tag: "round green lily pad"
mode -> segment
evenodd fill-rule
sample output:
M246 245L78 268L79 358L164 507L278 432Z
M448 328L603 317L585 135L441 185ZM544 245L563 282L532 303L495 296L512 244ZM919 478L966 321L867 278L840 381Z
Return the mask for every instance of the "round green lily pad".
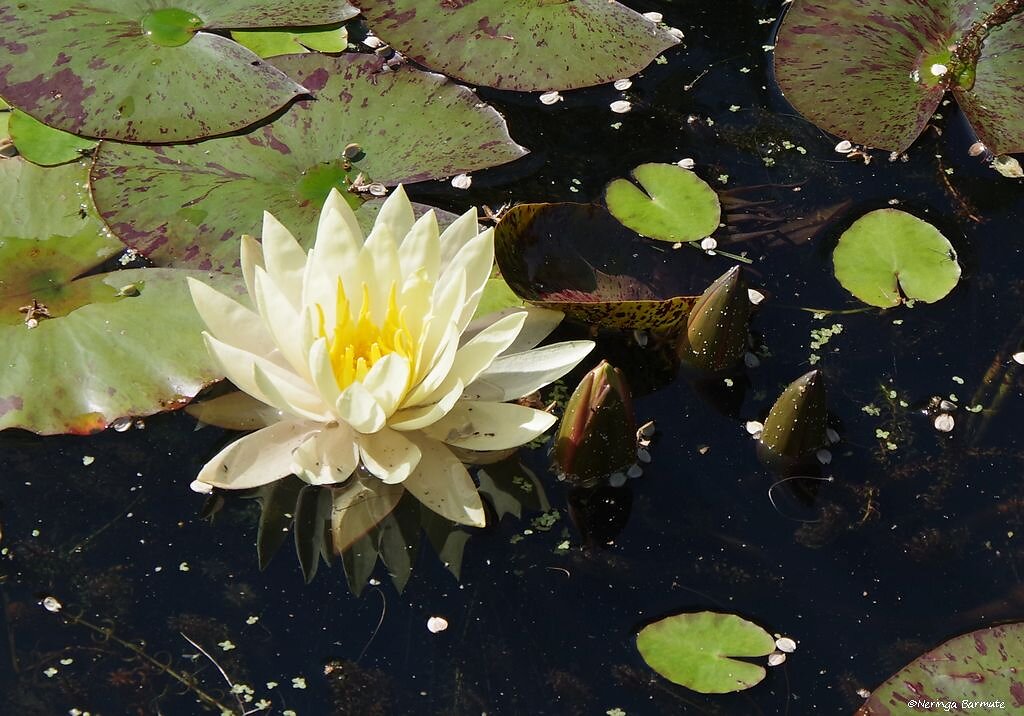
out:
M314 25L340 22L358 13L346 3L321 0L300 3L283 0L48 0L44 2L0 2L4 30L0 45L0 94L12 105L52 127L83 136L135 142L176 142L222 134L248 126L279 109L307 90L239 43L205 30Z
M841 235L833 255L836 277L845 288L865 303L885 308L899 305L907 298L933 303L946 296L957 285L961 272L955 251L949 241L931 224L905 212L894 209L878 209L862 216Z
M274 122L245 135L219 138L196 144L160 147L101 143L91 173L93 196L102 217L120 239L160 265L230 272L238 260L238 236L243 233L258 235L264 209L270 212L303 239L311 236L323 201L333 186L343 189L360 174L388 185L441 177L507 162L526 154L524 149L510 139L504 120L473 93L436 74L405 68L398 72L385 71L380 57L349 53L338 57L312 53L275 58L275 63L317 94L317 100L299 102ZM349 166L341 153L350 142L361 146L361 157Z
M609 82L637 73L666 49L680 42L668 30L613 0L478 0L468 1L407 0L358 0L358 5L375 33L409 58L425 66L469 83L519 91L565 90Z
M728 693L750 688L764 679L766 673L764 667L733 657L761 657L773 652L775 645L773 637L761 627L736 615L710 612L698 612L671 616L644 627L637 636L637 646L644 660L652 669L673 682L702 693Z
M644 236L665 241L685 242L703 239L718 229L721 216L721 207L717 196L713 189L693 172L673 164L647 163L636 167L631 173L639 186L626 179L616 179L607 186L605 197L608 209L622 224Z
M82 276L125 248L105 231L88 200L85 167L74 163L46 170L18 158L0 161L0 193L7 198L0 207L0 361L6 368L0 374L0 429L16 427L43 434L95 432L121 417L146 415L184 405L202 387L220 377L200 337L204 326L193 306L184 278L189 274L213 282L223 290L237 290L237 280L202 273L163 269L134 269Z

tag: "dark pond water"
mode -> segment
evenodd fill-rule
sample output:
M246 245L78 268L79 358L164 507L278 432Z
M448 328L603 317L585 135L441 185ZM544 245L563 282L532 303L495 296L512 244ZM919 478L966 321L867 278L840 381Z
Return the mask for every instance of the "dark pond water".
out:
M1024 337L1023 202L1020 182L1003 179L966 154L973 139L953 104L900 163L877 151L869 165L834 153L834 140L795 115L771 86L769 51L777 2L639 2L633 8L658 11L686 34L686 45L643 73L627 93L635 108L624 116L607 110L622 93L606 88L569 93L564 102L547 108L533 96L480 91L507 116L514 137L534 153L514 166L477 174L468 193L439 184L416 187L413 197L456 210L473 203L599 199L604 184L642 162L694 158L699 174L718 188L749 188L787 222L849 206L827 227L772 234L731 248L753 257L753 282L771 295L752 326L763 347L761 363L730 389L698 383L626 338L603 337L598 350L625 369L635 388L638 419L658 421L651 466L623 489L586 497L572 493L549 474L545 448L522 452L551 508L494 521L467 541L458 582L424 545L405 591L397 593L380 564L360 597L350 595L341 565L325 568L306 586L288 543L262 573L253 547L258 509L252 501L229 501L211 524L198 516L204 500L186 488L203 463L232 436L178 413L146 419L143 428L78 439L1 434L0 686L5 714L197 714L205 708L170 672L196 676L199 689L236 709L223 678L184 636L203 646L235 683L246 685L277 714L366 714L733 714L852 714L866 690L924 651L957 634L1024 616L1024 459L1021 372L1009 358ZM863 212L893 201L936 224L953 241L965 270L959 288L938 304L817 317L805 308L844 310L860 306L833 280L830 252L840 231ZM635 631L657 616L706 609L738 613L799 643L796 653L748 693L703 698L652 675L634 648ZM843 439L819 474L832 482L781 483L759 462L743 422L761 418L784 385L810 369L812 352L826 375L830 411ZM962 407L979 403L994 409L975 415L960 408L952 434L938 433L919 407L953 393ZM811 350L812 330L843 328L818 350ZM39 606L50 594L64 603L67 621ZM432 635L425 622L434 615L448 619L448 631Z

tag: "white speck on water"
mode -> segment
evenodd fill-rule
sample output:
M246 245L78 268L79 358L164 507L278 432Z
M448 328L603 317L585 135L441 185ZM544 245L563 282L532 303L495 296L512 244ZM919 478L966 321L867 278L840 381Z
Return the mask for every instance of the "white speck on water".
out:
M472 183L472 178L469 174L463 173L464 174L459 174L452 178L451 184L454 188L464 190L469 189Z
M302 677L292 677L292 687L295 689L306 689L306 680Z
M684 38L684 33L680 29L673 27L668 27L667 32L677 40L680 41Z
M690 158L685 158L677 161L677 166L686 169L691 170L695 167L695 163L694 159Z
M95 457L90 455L86 455L82 457L82 463L85 467L91 465L95 461Z
M773 667L778 666L782 664L786 661L786 654L778 652L774 652L768 656L768 665Z
M644 17L652 22L658 23L662 22L663 18L662 13L656 12L649 12L643 14L643 18Z
M797 646L795 641L788 637L779 637L775 643L777 648L784 653L791 653L795 652Z
M1012 360L1017 363L1024 365L1024 351L1020 351L1012 355Z
M847 154L853 151L853 144L848 140L844 140L835 145L834 152L843 154Z
M955 423L953 416L947 413L942 413L936 417L933 422L935 429L941 432L950 432L954 429Z
M623 91L629 89L632 85L632 81L626 77L621 79L617 80L613 83L613 87L617 90Z
M749 301L754 305L758 305L765 299L765 295L759 291L755 289L748 289L747 293Z
M624 100L616 100L609 105L612 112L622 114L630 112L632 108L631 102Z
M52 596L47 596L42 601L42 605L48 612L57 613L64 607L59 600Z
M745 424L746 431L753 437L758 438L763 433L764 425L759 421L747 421Z
M549 91L540 95L539 99L542 104L547 105L551 105L564 100L558 91Z
M948 71L948 67L945 65L940 63L936 63L931 65L930 70L931 74L936 77L941 77L945 75Z
M190 568L187 562L181 562L179 565L178 569L183 572L187 572L191 569Z
M229 651L235 649L236 647L230 640L226 640L216 644L224 651Z
M700 243L700 247L705 251L711 253L717 248L718 244L717 240L711 237L707 237L702 239Z
M435 634L444 631L448 628L449 624L445 618L437 616L433 616L428 619L426 624L428 631Z

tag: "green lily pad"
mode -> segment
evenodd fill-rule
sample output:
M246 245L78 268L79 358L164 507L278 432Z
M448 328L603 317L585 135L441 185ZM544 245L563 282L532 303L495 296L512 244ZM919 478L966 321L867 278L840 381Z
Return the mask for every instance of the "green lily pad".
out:
M679 43L666 29L615 1L604 0L486 0L439 2L435 0L355 0L375 33L415 62L469 83L519 91L563 90L601 84L637 73L667 48Z
M880 209L863 215L841 235L833 255L836 277L845 288L865 303L885 308L898 305L906 299L934 302L946 296L957 285L961 272L955 251L949 241L932 225L910 214L894 209Z
M283 0L55 0L44 2L0 2L4 31L0 44L0 94L12 105L48 125L74 134L133 142L177 142L226 133L251 125L305 93L306 89L244 47L223 36L202 30L319 25L341 22L358 13L343 1L321 0L300 3Z
M11 113L8 129L10 138L17 148L19 154L27 160L39 165L52 166L77 160L96 146L96 142L48 126L20 111L16 110Z
M644 627L637 636L637 646L646 663L657 672L673 682L702 693L728 693L750 688L764 679L766 672L762 666L734 658L766 656L774 650L774 639L764 629L736 615L710 612L698 612L672 616Z
M7 198L0 208L0 360L7 367L0 375L0 429L16 427L43 434L95 432L121 417L147 415L181 406L205 385L220 377L200 337L203 324L193 308L184 277L192 272L162 269L137 269L82 276L122 250L123 246L106 233L87 200L85 166L71 164L46 170L17 158L0 161L0 193ZM231 290L238 282L213 279L222 290Z
M716 192L693 172L673 164L646 163L636 167L631 173L642 189L626 179L617 179L608 184L605 197L609 212L626 226L644 236L670 242L687 242L702 239L718 229L721 216L721 208Z
M1018 41L1024 32L1024 14L1013 15L977 37L984 38L976 58L955 48L971 46L972 25L983 22L998 4L995 0L921 3L917 0L868 0L840 3L823 0L794 0L784 19L775 44L775 67L778 84L793 106L817 125L850 141L894 151L904 151L920 135L946 91L950 89L980 138L994 153L1024 152L1024 115L1021 111L1024 77L1020 70L1024 57L1024 46Z
M329 29L314 29L290 28L283 30L269 30L235 31L231 33L233 39L264 58L282 55L315 51L330 53L340 53L346 49L348 44L348 33L345 25Z
M527 153L509 137L504 120L473 93L437 75L405 67L399 72L383 72L383 60L371 55L347 54L336 58L313 53L276 58L275 63L317 94L316 101L300 101L279 119L246 135L220 138L196 144L167 147L152 147L101 143L91 174L92 193L103 218L118 237L160 265L230 271L238 259L237 237L243 233L258 234L263 210L269 211L303 240L311 238L322 203L332 187L344 188L359 173L388 185L441 177L509 162ZM363 155L350 165L341 155L348 143L359 143Z
M504 279L499 276L491 278L485 283L481 298L473 317L475 318L492 314L505 309L525 306L524 300L515 293Z
M857 716L876 716L918 713L918 709L908 708L908 703L916 699L940 703L989 702L1000 701L1002 706L991 708L996 711L1017 712L1024 707L1024 677L1020 672L1020 664L1024 662L1024 623L1018 622L979 630L953 638L914 660L877 688L857 712ZM964 705L964 712L972 710ZM987 708L979 705L983 712Z

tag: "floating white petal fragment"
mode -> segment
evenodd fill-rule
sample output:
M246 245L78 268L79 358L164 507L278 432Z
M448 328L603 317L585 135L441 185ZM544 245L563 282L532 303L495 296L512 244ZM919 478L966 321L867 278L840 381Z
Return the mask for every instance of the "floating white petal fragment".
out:
M836 145L834 149L837 153L847 154L853 151L853 144L848 140L843 140Z
M682 168L686 169L691 170L695 167L695 161L691 158L686 158L679 160L676 164Z
M662 22L663 18L662 13L656 12L643 13L643 17L653 22L658 23Z
M632 86L632 81L626 77L622 79L616 80L613 84L614 89L622 91L628 89Z
M365 46L371 49L376 49L384 46L386 43L382 40L374 35L370 34L364 38L362 42Z
M472 177L468 174L463 173L452 178L451 185L455 188L464 190L469 189L472 183Z
M968 154L972 157L976 157L981 155L985 153L987 149L983 142L977 141L970 146L968 150Z
M1012 358L1016 363L1024 365L1024 351L1013 354Z
M558 91L550 91L542 93L539 97L540 102L545 105L552 105L563 100L563 98Z
M838 433L834 429L830 428L826 428L826 435L828 440L831 444L835 444L840 441L840 437Z
M653 420L645 423L639 428L638 432L641 436L649 438L654 435L656 428L655 423Z
M95 461L95 457L90 455L86 455L82 457L82 463L85 467L91 465Z
M717 248L718 244L717 240L711 237L707 237L701 240L700 245L701 249L709 252L713 251Z
M132 419L129 417L122 417L113 421L109 426L118 432L125 432L131 428L132 424Z
M42 601L42 605L48 612L57 613L64 607L54 596L47 596Z
M795 652L797 646L795 641L788 637L779 637L775 642L777 649L786 653L791 653Z
M774 652L768 656L768 666L778 666L782 664L786 661L786 653Z
M954 429L955 423L953 416L947 413L942 413L936 417L933 422L935 429L941 432L950 432Z
M668 27L667 32L671 35L677 40L681 41L684 37L684 33L680 29L673 27Z
M826 449L819 449L816 453L816 458L821 464L826 465L831 463L832 459L832 455L830 451Z
M856 691L858 696L865 699L870 698L871 693L868 689L862 688Z
M447 629L449 625L447 620L445 618L437 616L432 616L427 621L427 629L432 633L438 633Z
M948 71L948 67L945 65L940 63L936 63L931 65L930 70L931 74L936 77L941 77L945 75Z
M618 100L613 102L609 105L612 112L622 114L630 112L632 108L631 102L624 100Z
M748 289L748 298L750 302L754 305L758 305L765 299L765 295L759 291L755 289Z
M957 404L948 400L944 399L940 401L939 406L940 410L947 412L951 412L957 409Z
M760 436L764 429L763 423L756 421L747 421L745 424L746 431L752 436L756 438Z
M189 486L192 491L201 494L210 494L213 490L213 486L198 480L193 480Z

